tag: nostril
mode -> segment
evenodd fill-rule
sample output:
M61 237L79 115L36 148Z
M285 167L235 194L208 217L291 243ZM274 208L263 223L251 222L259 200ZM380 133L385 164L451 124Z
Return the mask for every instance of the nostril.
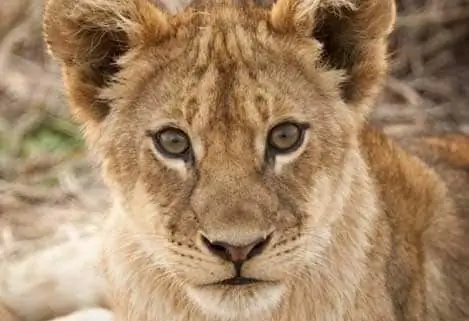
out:
M212 242L205 237L206 236L200 236L202 237L202 241L206 248L211 252L217 256L222 258L226 260L230 260L229 257L227 250L225 246L222 242Z
M247 256L247 259L250 259L261 254L265 249L270 241L272 237L272 234L270 234L267 238L261 239L259 239L252 249L249 252Z

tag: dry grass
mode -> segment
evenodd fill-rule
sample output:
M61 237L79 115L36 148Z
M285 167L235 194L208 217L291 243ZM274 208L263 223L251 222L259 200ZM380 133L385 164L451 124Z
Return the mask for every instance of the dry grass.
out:
M0 78L0 257L16 257L40 247L67 239L79 237L94 230L102 218L103 209L107 206L107 194L90 164L77 127L70 119L62 90L58 67L46 53L42 38L41 22L43 0L17 0L15 1L1 1L0 6Z
M0 257L15 257L51 243L93 232L99 225L108 202L107 193L94 169L90 165L76 126L70 119L63 96L57 66L45 52L41 36L42 0L17 0L0 2ZM469 0L399 0L400 13L392 44L392 72L373 118L374 122L383 126L387 132L393 135L403 135L434 131L459 130L469 132L469 7Z

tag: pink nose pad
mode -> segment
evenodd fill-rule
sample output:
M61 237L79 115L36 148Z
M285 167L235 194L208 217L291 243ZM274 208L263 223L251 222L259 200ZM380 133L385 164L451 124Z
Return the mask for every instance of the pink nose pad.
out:
M246 261L262 253L269 241L270 237L259 239L247 245L241 246L236 246L223 242L215 241L211 242L206 238L202 236L203 242L208 249L215 255L225 260L233 262L241 262Z

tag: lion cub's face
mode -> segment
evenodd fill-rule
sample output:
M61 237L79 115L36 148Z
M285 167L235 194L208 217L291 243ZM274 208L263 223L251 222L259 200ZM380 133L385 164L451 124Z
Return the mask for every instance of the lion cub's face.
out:
M312 40L290 43L269 33L262 24L251 26L237 23L229 26L206 27L188 37L182 37L175 43L162 44L161 49L174 53L174 57L145 81L138 96L131 104L113 114L104 134L107 138L105 171L114 186L123 192L127 214L136 222L135 231L145 249L162 269L169 270L186 285L192 297L205 306L228 311L236 307L264 308L278 301L284 285L301 272L305 255L315 260L327 239L328 224L336 213L326 212L330 196L341 184L346 153L354 137L351 112L343 103L337 90L339 77L335 73L314 67L319 44ZM311 55L305 56L295 53L300 46ZM135 59L134 64L150 63Z
M251 315L271 309L280 302L284 290L305 276L306 268L321 263L322 252L329 240L330 225L342 212L349 190L353 163L348 155L355 153L360 104L373 93L375 84L385 66L377 52L368 60L376 59L384 66L368 73L368 82L351 77L347 85L343 81L344 72L332 67L336 60L347 63L347 59L323 50L324 43L300 34L313 32L312 13L295 10L317 10L316 1L304 1L304 7L293 1L280 1L271 9L251 5L241 8L234 4L211 8L199 14L189 11L176 17L166 18L143 0L131 2L137 6L114 4L108 6L124 6L126 16L137 15L142 27L119 42L136 38L128 47L110 47L117 34L103 47L107 54L119 58L120 72L114 75L117 81L97 90L107 78L102 74L116 71L108 61L99 68L92 64L85 74L83 66L66 69L70 98L83 118L89 117L88 129L103 158L104 175L114 192L127 223L125 227L142 249L140 254L151 258L153 271L146 269L140 273L155 273L155 277L168 277L184 287L191 298L208 313L231 315ZM59 56L69 52L54 43L54 28L49 29L51 49ZM93 93L110 101L109 105L95 103ZM87 98L100 108L99 112L89 109ZM362 91L352 86L361 80ZM97 53L88 60L95 60L102 56ZM83 74L91 78L83 85ZM326 54L331 54L330 61L323 60Z

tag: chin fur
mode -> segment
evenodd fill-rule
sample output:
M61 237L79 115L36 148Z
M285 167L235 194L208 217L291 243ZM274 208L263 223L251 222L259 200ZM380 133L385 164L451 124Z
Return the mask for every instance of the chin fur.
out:
M195 303L208 317L215 317L224 320L259 320L268 319L268 316L272 315L280 304L286 290L284 285L277 284L273 285L236 286L204 287L189 287L187 291L189 299Z

